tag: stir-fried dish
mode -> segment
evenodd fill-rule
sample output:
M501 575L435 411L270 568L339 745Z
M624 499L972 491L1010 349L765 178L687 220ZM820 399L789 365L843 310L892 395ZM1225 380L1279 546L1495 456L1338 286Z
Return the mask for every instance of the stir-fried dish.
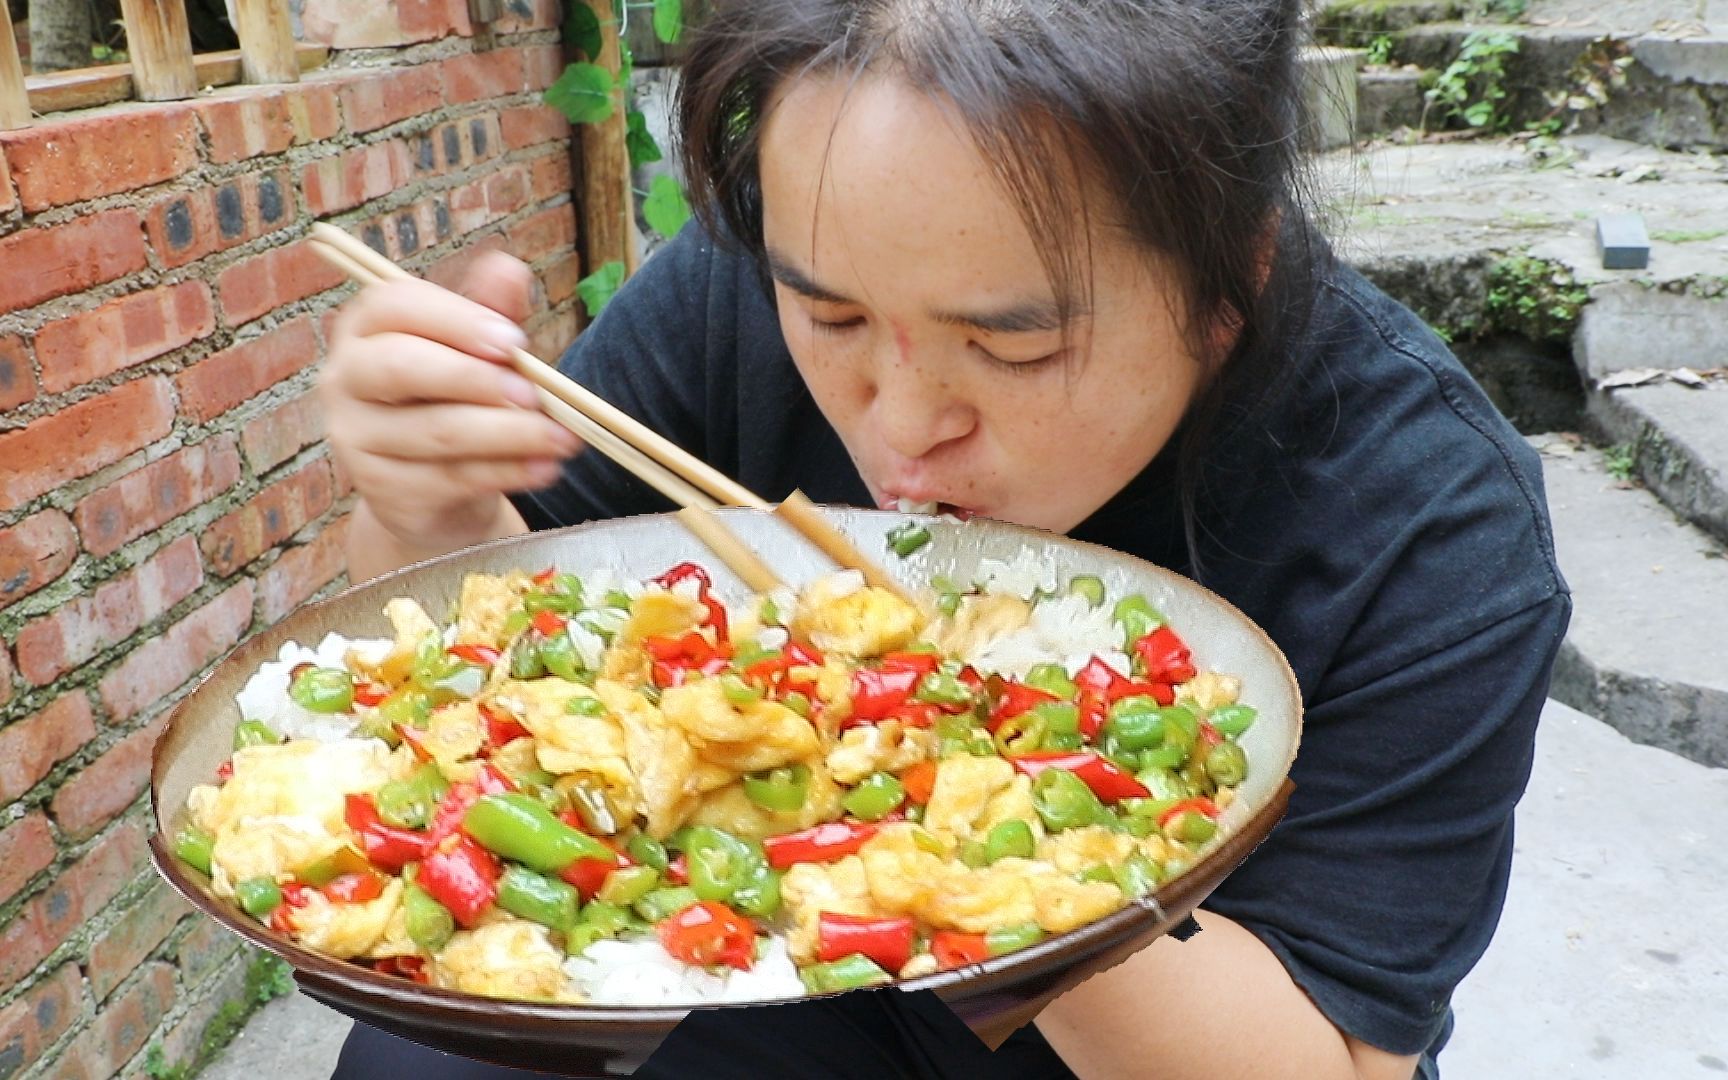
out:
M560 1001L758 1000L873 986L1007 954L1106 916L1188 867L1215 836L1248 764L1237 739L1255 719L1231 674L1198 670L1187 644L1142 595L1108 597L1100 579L1084 576L1026 593L936 579L929 610L840 573L791 593L722 602L701 566L685 563L646 583L585 580L560 569L467 577L447 626L405 597L386 605L394 640L326 642L317 652L290 646L247 685L231 757L213 784L193 790L175 851L245 912L314 951L438 986L507 998Z

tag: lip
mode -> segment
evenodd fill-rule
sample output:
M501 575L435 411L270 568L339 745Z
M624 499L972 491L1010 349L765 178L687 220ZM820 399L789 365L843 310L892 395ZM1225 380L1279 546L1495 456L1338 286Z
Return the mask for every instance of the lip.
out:
M898 510L900 500L904 499L913 503L934 503L936 507L936 514L950 516L965 520L984 514L981 509L962 506L933 497L922 498L909 494L899 494L885 490L878 498L878 508L891 511Z

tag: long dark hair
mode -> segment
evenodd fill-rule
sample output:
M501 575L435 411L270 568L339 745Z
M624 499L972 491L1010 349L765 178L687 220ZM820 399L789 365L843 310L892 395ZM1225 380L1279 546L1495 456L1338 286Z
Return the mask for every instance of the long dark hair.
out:
M718 0L689 45L679 95L682 162L701 224L764 258L758 142L772 95L785 81L805 75L895 74L951 108L981 149L1039 245L1059 306L1071 311L1090 291L1082 183L1103 191L1130 236L1173 268L1184 290L1193 351L1208 370L1175 438L1189 554L1199 561L1196 515L1207 449L1277 399L1290 344L1305 331L1322 250L1304 210L1299 171L1302 116L1297 49L1301 0Z

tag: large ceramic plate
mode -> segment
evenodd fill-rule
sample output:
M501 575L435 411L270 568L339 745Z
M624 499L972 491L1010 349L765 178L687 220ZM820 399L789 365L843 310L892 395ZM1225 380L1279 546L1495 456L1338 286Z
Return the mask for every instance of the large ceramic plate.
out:
M208 882L173 859L164 840L178 828L191 787L209 782L230 752L236 694L257 667L290 640L313 646L331 631L351 637L390 637L382 606L393 596L412 596L436 616L453 608L464 574L557 566L581 574L603 568L637 579L658 574L679 561L698 559L714 572L716 586L728 600L744 596L744 586L671 516L656 515L599 522L494 542L403 569L296 612L237 648L180 704L155 750L151 789L156 827L150 842L157 870L188 900L234 933L290 962L305 993L358 1020L442 1050L521 1068L572 1075L627 1074L647 1058L690 1008L556 1005L509 1002L426 987L316 954L269 930L210 893ZM1262 631L1228 603L1180 575L1108 549L997 522L929 520L934 540L908 561L885 552L884 534L907 517L889 512L822 508L865 552L880 553L890 570L918 589L935 573L967 581L985 558L1011 560L1030 547L1063 581L1075 574L1097 574L1114 596L1132 590L1151 598L1192 647L1199 666L1240 676L1243 701L1258 708L1259 720L1242 738L1250 773L1224 820L1226 839L1186 873L1103 920L1003 957L899 984L906 989L933 989L986 1043L995 1046L1065 990L1124 959L1175 927L1263 840L1284 812L1301 725L1300 690L1282 654ZM834 568L778 518L753 510L722 510L725 521L789 583L797 586Z

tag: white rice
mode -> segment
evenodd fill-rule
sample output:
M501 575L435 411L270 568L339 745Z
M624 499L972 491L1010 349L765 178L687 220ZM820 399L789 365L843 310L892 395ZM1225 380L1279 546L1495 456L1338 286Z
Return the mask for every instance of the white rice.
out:
M733 1002L754 1002L805 997L806 990L780 936L767 939L762 955L748 972L726 969L720 975L676 960L655 939L597 941L564 963L564 969L573 986L593 1003L624 1005L687 1005Z
M1046 597L1035 605L1028 626L994 640L968 660L982 670L1016 678L1024 677L1034 664L1059 658L1069 673L1074 674L1096 654L1119 673L1126 674L1130 669L1129 659L1120 649L1121 633L1107 606L1093 608L1083 596Z
M260 721L282 737L331 742L347 737L358 723L353 716L314 713L297 705L289 695L290 673L295 666L309 662L322 667L343 668L347 650L352 648L371 659L378 659L389 651L393 643L385 639L350 640L332 632L314 650L290 641L281 648L277 660L264 662L235 697L242 719Z

